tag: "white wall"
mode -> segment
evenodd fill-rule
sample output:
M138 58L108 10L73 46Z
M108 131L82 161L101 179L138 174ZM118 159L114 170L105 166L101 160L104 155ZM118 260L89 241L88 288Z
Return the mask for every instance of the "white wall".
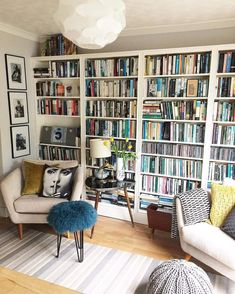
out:
M124 51L133 50L156 49L173 48L184 47L199 46L214 45L235 43L235 28L228 28L226 29L217 29L194 31L181 32L156 34L147 35L119 37L116 41L102 49L98 50L92 50L80 49L79 53L101 52Z
M11 54L25 57L26 68L27 86L28 105L29 113L30 140L31 146L31 153L28 158L36 156L35 152L36 148L35 141L35 103L34 98L35 96L33 91L32 76L30 66L30 57L38 55L38 43L3 32L0 31L0 44L1 42L0 51L0 180L8 173L14 168L19 165L23 158L23 157L12 159L11 147L10 128L10 122L8 101L7 88L7 82L5 64L5 54ZM4 209L5 205L3 202L1 194L0 196L0 215L4 215L7 210Z

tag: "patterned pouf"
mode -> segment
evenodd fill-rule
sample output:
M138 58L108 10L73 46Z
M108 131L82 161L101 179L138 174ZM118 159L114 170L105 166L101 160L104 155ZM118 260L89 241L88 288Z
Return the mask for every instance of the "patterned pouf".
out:
M85 201L79 200L81 201L73 201L63 202L56 205L52 207L47 218L49 225L51 225L57 233L57 258L59 256L61 241L63 233L68 232L73 232L74 234L75 243L79 262L83 262L84 253L83 249L84 243L83 231L91 227L96 223L97 217L97 213L93 206ZM80 231L80 237L78 237L77 231Z
M147 294L204 294L210 294L214 293L212 285L208 276L204 270L203 270L194 263L183 260L174 259L169 261L164 262L154 269L150 276L149 281L147 288Z

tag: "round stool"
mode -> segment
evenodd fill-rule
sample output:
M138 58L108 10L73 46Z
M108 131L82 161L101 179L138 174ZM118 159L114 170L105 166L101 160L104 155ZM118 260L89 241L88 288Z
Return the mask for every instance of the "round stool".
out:
M51 225L57 233L57 257L59 257L61 242L63 233L68 232L68 231L74 233L74 236L77 253L79 263L82 262L84 257L84 250L83 252L84 244L83 231L91 227L96 223L97 217L97 213L91 204L81 200L79 201L75 201L63 202L56 205L52 207L47 218L49 225ZM80 231L80 235L78 239L77 231Z
M213 288L209 278L205 271L203 270L195 264L184 260L179 260L175 259L168 261L164 262L154 269L150 276L149 281L147 288L147 294L175 294L179 293L192 294L213 294Z

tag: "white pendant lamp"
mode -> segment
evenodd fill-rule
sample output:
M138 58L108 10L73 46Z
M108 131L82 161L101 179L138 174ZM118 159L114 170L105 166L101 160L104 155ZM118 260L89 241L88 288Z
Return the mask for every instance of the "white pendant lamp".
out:
M115 41L119 34L124 28L126 24L125 15L125 3L121 0L60 0L58 8L54 16L55 20L59 26L62 34L67 38L80 47L88 49L98 49L102 48L106 45Z

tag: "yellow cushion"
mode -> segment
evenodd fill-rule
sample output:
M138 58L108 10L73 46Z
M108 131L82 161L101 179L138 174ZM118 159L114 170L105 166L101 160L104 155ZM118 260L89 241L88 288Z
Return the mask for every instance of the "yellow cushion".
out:
M31 162L25 161L24 160L23 164L24 186L22 191L22 195L35 194L37 194L41 192L42 188L42 183L45 166L44 164L36 164Z
M219 227L222 225L230 211L231 211L235 204L235 187L222 185L218 184L212 184L211 195L211 203L210 220L212 224L213 225Z

